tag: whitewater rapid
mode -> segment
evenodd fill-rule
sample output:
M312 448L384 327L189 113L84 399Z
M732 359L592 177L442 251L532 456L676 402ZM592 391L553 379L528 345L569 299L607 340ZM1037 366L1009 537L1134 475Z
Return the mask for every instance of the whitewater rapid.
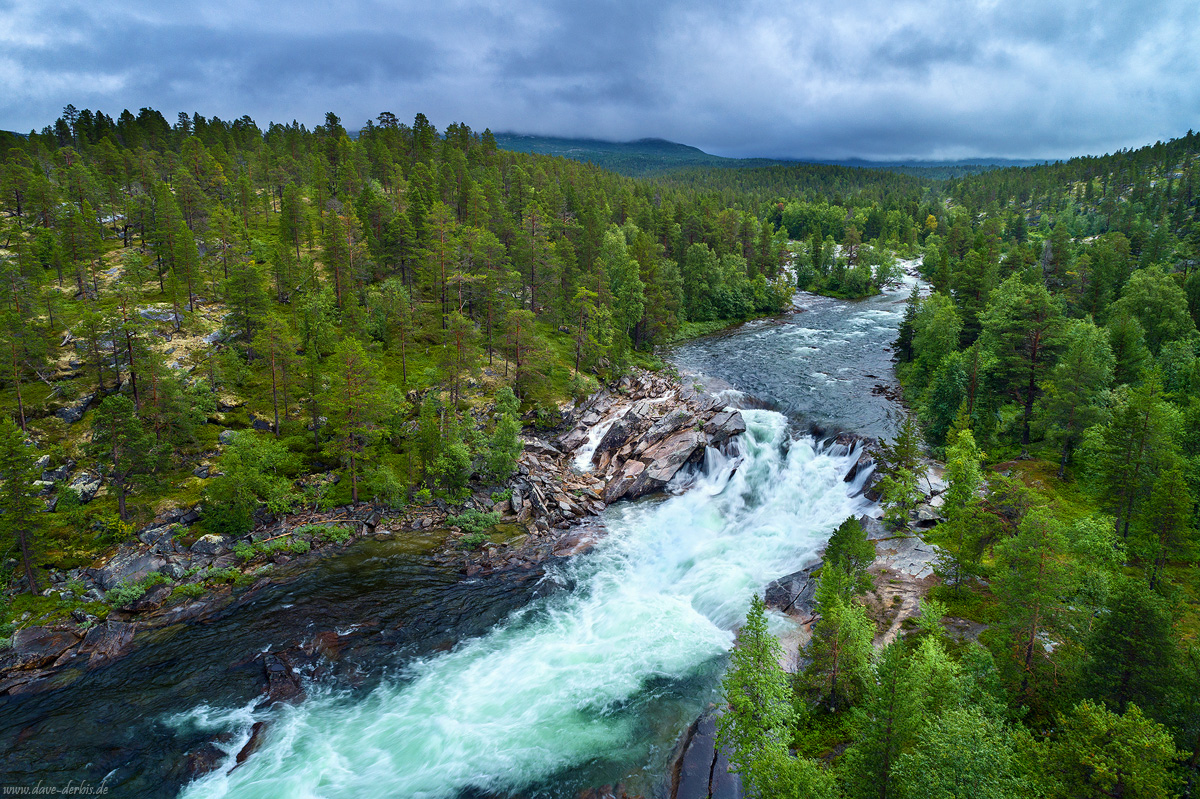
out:
M464 641L452 651L419 660L366 695L314 686L306 702L269 711L196 709L172 719L172 724L235 732L228 751L236 752L254 720L272 719L262 747L233 771L223 767L185 788L184 797L454 797L474 788L492 794L520 791L556 795L555 786L569 787L569 775L604 766L617 776L665 757L662 749L712 696L727 652L752 597L770 581L802 567L822 547L833 527L865 506L843 478L857 455L842 448L824 451L810 438L790 439L788 419L775 411L743 410L748 427L728 457L710 450L704 469L685 478L691 490L664 499L615 505L604 514L610 534L593 553L570 561L558 576L570 588L531 603L479 638Z

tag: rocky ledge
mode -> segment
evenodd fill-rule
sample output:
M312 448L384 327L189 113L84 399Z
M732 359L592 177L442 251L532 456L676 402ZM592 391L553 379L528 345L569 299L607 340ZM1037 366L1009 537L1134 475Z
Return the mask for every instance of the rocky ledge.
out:
M530 569L553 558L569 557L589 551L604 534L602 525L587 522L614 502L639 498L666 489L674 477L688 465L702 462L707 447L720 447L747 428L741 414L716 397L652 372L638 371L610 387L606 387L575 406L562 408L561 424L546 437L526 436L517 474L508 484L510 498L504 502L487 504L486 510L501 513L500 523L517 526L519 532L504 543L490 542L480 550L463 550L462 541L468 535L455 527L439 559L457 563L468 576L487 575L505 569Z

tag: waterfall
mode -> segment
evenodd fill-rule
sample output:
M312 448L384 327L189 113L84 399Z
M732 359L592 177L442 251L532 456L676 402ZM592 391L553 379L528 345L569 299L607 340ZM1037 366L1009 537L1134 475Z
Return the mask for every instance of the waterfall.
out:
M580 472L589 472L593 468L592 457L597 447L612 426L620 417L621 413L613 413L607 418L598 423L589 430L587 441L577 449L573 462L575 469Z
M843 479L858 453L825 451L810 438L791 439L787 418L770 410L743 411L748 427L728 455L710 451L705 467L684 477L691 489L678 495L612 506L604 515L610 534L595 552L567 563L565 578L575 588L540 599L512 615L483 636L460 643L453 651L418 660L367 694L315 688L306 703L271 710L272 723L260 749L229 774L222 768L185 788L187 797L455 797L472 789L495 793L530 791L544 795L574 795L563 775L584 773L600 764L614 777L647 766L712 695L726 654L752 597L770 581L801 567L824 543L833 527L864 506Z

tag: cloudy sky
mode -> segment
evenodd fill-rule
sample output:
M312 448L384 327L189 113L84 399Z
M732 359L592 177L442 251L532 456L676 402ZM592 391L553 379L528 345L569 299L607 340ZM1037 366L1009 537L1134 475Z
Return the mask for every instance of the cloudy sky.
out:
M385 109L408 121L421 110L440 128L457 120L479 129L617 139L664 137L723 155L828 158L1059 157L1134 147L1200 127L1200 11L1195 0L840 0L823 2L680 0L338 0L85 0L0 0L0 128L25 131L51 123L67 103L116 115L124 108L155 107L173 122L179 111L317 125L331 109L353 130Z

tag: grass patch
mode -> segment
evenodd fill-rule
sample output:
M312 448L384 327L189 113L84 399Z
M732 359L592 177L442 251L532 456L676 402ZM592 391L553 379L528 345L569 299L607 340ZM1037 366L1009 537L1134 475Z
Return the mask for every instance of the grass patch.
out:
M993 595L983 587L975 584L962 585L956 589L939 584L930 589L929 597L944 604L947 608L945 616L960 618L983 624L990 624L994 622L997 603Z

